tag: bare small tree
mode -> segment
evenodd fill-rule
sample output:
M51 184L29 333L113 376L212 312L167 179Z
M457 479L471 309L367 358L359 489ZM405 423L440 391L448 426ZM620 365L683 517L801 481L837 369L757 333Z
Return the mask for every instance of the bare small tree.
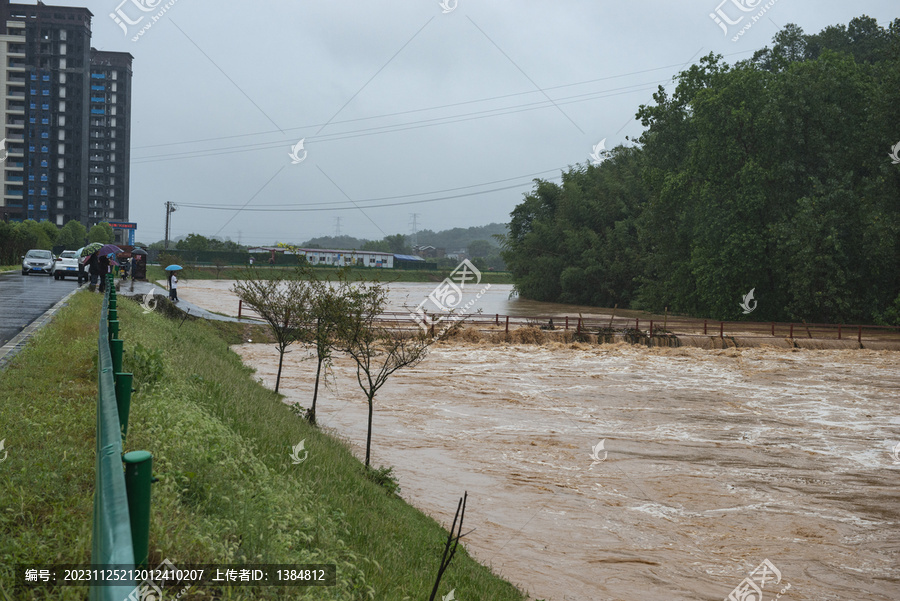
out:
M339 346L338 336L347 313L347 305L346 301L349 287L344 278L333 285L326 281L319 281L310 268L301 266L301 277L310 278L313 293L310 306L310 320L304 341L315 350L317 364L312 403L306 414L306 418L310 423L315 424L318 391L323 369L328 370L331 364L333 351Z
M216 271L216 279L220 278L221 271L226 267L226 262L221 258L216 257L213 261L213 265Z
M284 354L289 346L304 337L304 325L309 323L311 302L313 294L313 287L309 281L290 279L279 276L268 279L259 279L257 270L251 270L249 277L234 284L233 290L242 301L256 311L268 324L275 338L279 354L279 361L275 389L275 393L279 390Z
M366 396L368 404L368 418L365 466L370 467L370 457L374 399L378 391L392 374L402 368L414 366L425 358L428 348L434 341L418 331L411 333L400 331L392 331L379 324L378 318L383 313L387 300L387 288L378 282L360 282L352 286L345 287L344 317L339 323L338 334L339 339L338 346L339 350L348 354L355 361L358 384Z

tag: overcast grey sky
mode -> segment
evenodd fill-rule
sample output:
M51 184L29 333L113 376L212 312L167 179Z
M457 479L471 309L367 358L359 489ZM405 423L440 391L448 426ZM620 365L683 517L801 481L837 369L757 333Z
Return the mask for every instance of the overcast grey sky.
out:
M634 115L638 105L650 103L659 83L671 90L671 76L709 52L721 53L729 64L749 57L787 23L796 23L808 34L866 13L884 26L900 14L896 0L837 2L778 0L735 42L731 37L767 4L758 0L705 0L622 2L591 0L469 0L365 1L300 1L178 0L135 41L131 40L167 3L159 0L47 1L91 9L94 48L130 52L134 57L130 219L138 224L137 239L147 243L163 238L164 202L256 209L283 207L267 212L181 208L173 215L173 237L193 232L226 237L248 244L299 242L313 236L334 234L338 216L342 233L367 238L410 232L411 213L418 213L419 229L443 229L506 221L534 177L557 178L567 166L587 162L593 146L605 138L608 149L642 133ZM117 8L132 21L145 17L126 32L109 17ZM732 21L745 17L725 33L709 15L717 10ZM301 138L305 142L296 165L288 154ZM136 4L157 7L143 13ZM756 7L743 13L736 4Z

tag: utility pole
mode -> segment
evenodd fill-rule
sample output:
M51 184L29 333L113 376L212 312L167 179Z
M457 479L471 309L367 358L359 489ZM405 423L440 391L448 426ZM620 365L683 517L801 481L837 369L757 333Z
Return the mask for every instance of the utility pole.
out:
M413 240L413 248L415 249L418 245L417 238L418 224L417 220L420 215L421 214L415 213L410 214L411 218L411 225Z
M165 232L164 249L168 250L169 245L170 233L170 223L171 219L170 217L171 213L177 209L176 205L170 201L166 201L166 211Z

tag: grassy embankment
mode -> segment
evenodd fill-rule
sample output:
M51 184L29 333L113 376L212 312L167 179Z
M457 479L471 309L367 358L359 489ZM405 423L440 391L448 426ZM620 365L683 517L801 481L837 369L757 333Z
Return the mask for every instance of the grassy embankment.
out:
M337 563L338 585L330 588L238 587L221 591L197 588L189 592L188 599L326 599L427 600L447 534L441 526L367 478L362 467L344 443L312 427L291 413L278 396L255 381L252 373L228 347L227 337L239 341L241 324L212 325L203 321L169 319L160 313L143 314L138 304L122 299L118 307L126 353L125 367L136 376L126 449L152 451L157 482L152 490L151 565L167 557L177 565L208 563ZM0 467L0 599L86 599L85 588L63 588L30 596L16 595L12 588L12 567L17 563L89 563L94 477L97 329L101 297L81 291L11 363L0 378L0 438L5 438L7 457ZM441 596L454 587L460 599L521 600L519 592L460 550L441 583ZM309 459L294 466L289 457L291 447L304 439ZM447 508L454 508L458 491L447 491Z
M450 275L452 270L409 270L391 269L351 268L345 273L351 281L369 280L376 276L383 282L439 282ZM185 279L237 279L245 276L247 267L229 267L217 271L215 267L198 267L186 266L181 273ZM513 284L512 275L508 272L492 272L484 271L481 282L495 284ZM294 268L278 266L271 267L267 265L253 267L264 278L266 273L279 274L291 273ZM166 273L161 266L149 265L147 269L147 279L153 281L165 279ZM333 280L337 278L339 268L317 267L315 271L316 275L323 279Z
M8 271L14 271L21 270L22 267L21 264L15 264L11 265L0 265L0 273Z

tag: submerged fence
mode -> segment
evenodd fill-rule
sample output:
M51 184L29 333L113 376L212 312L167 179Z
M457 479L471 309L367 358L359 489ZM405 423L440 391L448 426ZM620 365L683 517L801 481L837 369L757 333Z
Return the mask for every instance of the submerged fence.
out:
M676 317L649 318L594 315L585 317L578 315L517 316L478 313L457 316L464 321L464 326L487 334L506 333L519 328L530 327L553 331L572 331L579 334L593 334L612 341L616 336L634 342L641 339L682 337L733 339L775 338L787 340L808 339L856 342L860 347L866 342L879 342L900 343L900 326L887 326L848 324L821 324L817 323L726 321ZM413 318L412 311L384 312L378 320L397 330L412 330L420 327ZM238 318L260 319L259 315L239 300ZM428 315L427 325L433 321L438 329L442 328L441 314Z
M109 274L101 312L98 340L98 384L95 475L91 564L98 569L111 564L145 566L148 560L149 542L149 510L152 457L147 451L137 451L123 454L126 435L133 380L133 374L123 372L124 341L119 338L119 323L117 311L117 300L113 277ZM90 586L90 601L125 601L134 592L136 581L124 581L120 586Z

